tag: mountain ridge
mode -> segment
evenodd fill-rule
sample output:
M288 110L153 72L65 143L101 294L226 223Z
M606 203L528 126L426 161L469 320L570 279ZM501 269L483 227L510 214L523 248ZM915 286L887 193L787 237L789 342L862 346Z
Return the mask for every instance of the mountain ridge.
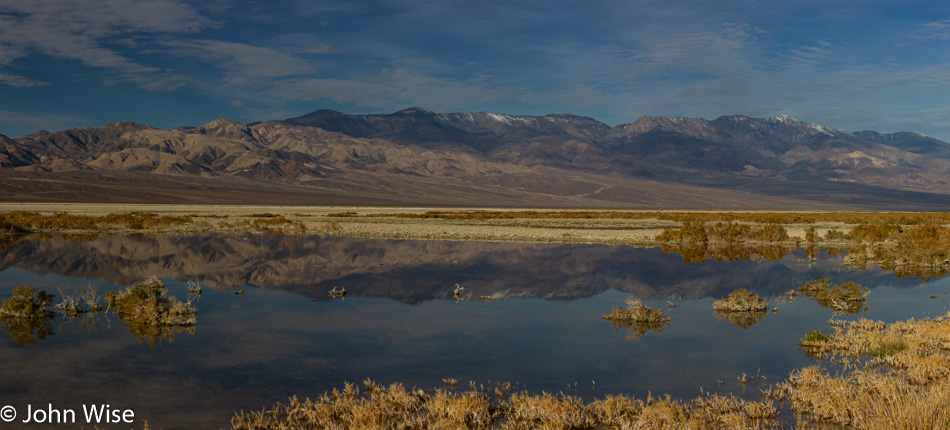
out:
M25 201L102 199L83 196L82 187L103 188L103 178L114 174L160 188L173 185L181 192L180 178L195 180L195 197L203 190L216 195L208 201L244 201L221 194L233 185L253 195L284 188L287 194L314 195L313 204L331 204L335 201L391 201L395 204L431 205L518 205L554 207L683 208L699 209L776 207L787 208L938 208L950 203L950 144L913 132L886 133L839 130L780 114L763 119L733 114L710 120L702 118L647 116L613 127L592 118L570 114L520 116L487 112L441 113L413 106L390 114L350 115L326 108L293 118L247 124L221 117L198 127L179 127L168 131L126 121L95 128L74 128L53 132L40 131L12 139L0 134L0 183L19 193L0 195L6 201ZM74 191L43 194L43 181ZM172 188L162 200L175 201Z

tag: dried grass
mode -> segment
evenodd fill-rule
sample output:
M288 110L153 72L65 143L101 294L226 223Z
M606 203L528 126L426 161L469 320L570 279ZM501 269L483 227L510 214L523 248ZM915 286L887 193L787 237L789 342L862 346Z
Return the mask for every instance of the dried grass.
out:
M630 428L656 429L673 428L773 428L777 410L772 400L750 401L731 396L703 393L692 401L680 402L669 397L638 399L621 395L609 396L586 403L580 398L562 394L513 392L510 382L480 387L471 382L466 390L436 389L425 392L417 389L407 390L399 383L384 387L367 379L362 390L349 383L342 389L325 393L315 400L291 398L287 404L278 403L274 408L253 412L237 411L231 422L233 429L294 429L305 428L338 429L430 428L443 429L511 429Z

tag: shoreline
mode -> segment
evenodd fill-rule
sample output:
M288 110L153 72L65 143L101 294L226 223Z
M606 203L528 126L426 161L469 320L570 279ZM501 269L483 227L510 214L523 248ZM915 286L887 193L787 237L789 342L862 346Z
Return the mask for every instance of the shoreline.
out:
M25 211L48 215L65 212L71 215L100 216L128 213L150 213L159 216L191 216L191 221L182 225L166 226L133 231L143 233L261 232L264 228L289 233L384 239L548 243L578 243L643 246L659 246L654 239L667 228L680 228L682 222L651 216L657 214L807 214L817 213L812 211L734 211L628 210L474 208L341 206L272 206L128 204L23 203L0 203L0 212ZM849 230L854 225L842 222L821 222L817 223L782 223L792 239L804 239L806 228L815 227L822 233L830 229ZM454 219L422 216L428 212L474 214L480 213L514 214L512 218ZM629 218L606 217L602 218L564 217L565 213L581 213L637 215ZM128 229L104 230L62 229L55 232L79 234L128 232ZM290 225L255 225L255 221L267 216L285 219ZM531 213L530 217L517 217L524 213Z

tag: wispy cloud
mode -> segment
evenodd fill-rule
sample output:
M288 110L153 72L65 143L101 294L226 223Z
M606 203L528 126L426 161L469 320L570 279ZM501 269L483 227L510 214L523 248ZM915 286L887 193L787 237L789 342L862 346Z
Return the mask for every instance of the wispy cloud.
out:
M258 83L262 80L307 74L316 71L314 66L296 56L270 48L240 43L212 40L199 40L195 41L177 41L168 43L177 54L191 57L195 59L209 62L226 72L226 83L233 85L248 85Z
M926 38L943 39L943 40L950 39L950 20L942 20L933 22L923 23L920 27L919 36Z
M20 58L35 54L44 54L58 59L77 60L90 67L103 69L110 72L105 78L111 82L131 82L149 90L169 90L179 88L183 80L159 68L143 65L110 46L122 38L154 33L191 33L216 24L212 21L200 16L188 5L175 0L101 0L89 1L67 0L8 0L0 4L0 50L18 52ZM0 72L11 76L12 61L0 63ZM4 83L11 85L39 82L31 79L25 80L7 79Z

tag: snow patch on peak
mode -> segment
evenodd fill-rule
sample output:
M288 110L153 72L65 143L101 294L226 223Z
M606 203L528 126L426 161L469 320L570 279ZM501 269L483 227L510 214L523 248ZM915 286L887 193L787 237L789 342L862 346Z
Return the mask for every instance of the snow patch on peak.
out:
M800 124L805 122L797 119L788 115L774 115L767 118L766 121L773 124L789 123L796 124Z
M509 126L537 126L537 121L535 117L519 116L514 116L506 114L500 114L488 112L485 112L486 117L491 120L502 123Z
M509 115L486 112L486 116L490 119L494 121L504 123L510 125L512 119Z
M401 110L396 113L411 114L415 113L428 114L434 114L436 113L427 109L415 106Z
M818 132L829 136L844 135L852 135L852 133L844 130L837 129L826 127L822 125L812 123L805 121L799 120L788 115L774 115L769 117L765 120L767 123L775 125L780 124L789 124L802 126L810 128Z

